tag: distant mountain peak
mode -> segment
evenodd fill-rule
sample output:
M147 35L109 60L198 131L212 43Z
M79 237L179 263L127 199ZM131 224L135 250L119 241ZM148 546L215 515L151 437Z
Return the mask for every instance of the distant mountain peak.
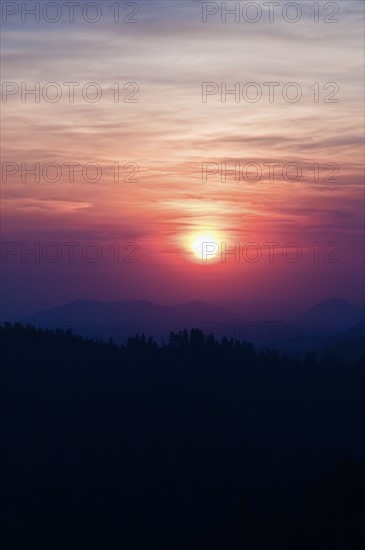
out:
M354 326L364 319L364 308L358 305L356 305L338 297L334 297L313 306L301 315L297 317L298 321L305 324L316 323L325 323L332 322L339 330L345 330Z
M343 304L346 305L355 306L352 303L342 298L336 296L319 303L317 306L326 305L324 304L331 305L339 305Z

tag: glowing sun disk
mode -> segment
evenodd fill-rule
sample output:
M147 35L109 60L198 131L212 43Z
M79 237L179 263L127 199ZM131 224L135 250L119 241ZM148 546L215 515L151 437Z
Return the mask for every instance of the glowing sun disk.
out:
M191 248L195 256L201 260L206 262L208 258L214 258L218 254L219 250L219 241L215 235L211 234L203 234L205 235L195 236L192 240Z

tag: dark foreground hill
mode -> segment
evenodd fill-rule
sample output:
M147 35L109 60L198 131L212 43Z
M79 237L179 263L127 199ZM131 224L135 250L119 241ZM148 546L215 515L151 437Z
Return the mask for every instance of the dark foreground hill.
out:
M302 362L270 352L256 354L249 344L230 341L216 342L197 330L171 335L168 345L158 347L154 342L135 337L123 348L81 339L66 333L6 325L0 329L2 359L0 368L2 413L1 534L5 548L81 548L185 550L191 549L314 550L346 550L363 548L364 478L364 370L359 361L346 366L331 358L318 363L312 354Z

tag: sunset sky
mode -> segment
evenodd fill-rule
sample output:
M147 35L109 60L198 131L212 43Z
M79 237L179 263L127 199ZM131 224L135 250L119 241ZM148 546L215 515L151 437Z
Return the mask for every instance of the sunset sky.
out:
M302 12L300 20L291 23L296 11L283 12L283 1L270 24L268 8L261 1L262 17L255 23L229 16L222 22L221 1L208 6L219 11L202 19L208 4L198 1L158 1L120 2L120 22L115 23L110 1L100 2L102 17L92 24L81 17L81 0L71 24L62 1L62 18L52 24L41 15L39 24L29 15L23 23L21 13L2 15L2 297L5 321L76 299L121 300L149 300L163 305L196 300L215 302L226 300L264 304L275 314L281 304L298 309L335 296L357 303L364 302L363 83L363 1L337 1L338 13L325 12L321 1L318 23L308 1L297 2ZM217 244L218 252L203 262L191 248L205 238ZM31 93L22 97L22 82L30 90L40 83L40 103ZM40 181L23 171L21 164L29 168L40 162ZM222 259L221 251L232 249L239 242L240 262L231 254ZM237 86L239 97L229 93L222 102L223 82L230 91ZM50 162L62 167L61 175L51 165L44 178L41 171ZM69 82L76 82L74 103L70 103ZM275 82L275 96L270 101L269 84ZM296 103L292 99L299 86L302 96ZM51 102L58 89L63 93L59 101ZM101 90L101 100L93 102L96 90ZM262 91L262 97L254 103L255 90ZM239 162L240 179L232 172ZM85 168L90 162L100 167L101 176L93 166ZM119 182L115 180L117 162L120 168ZM222 162L226 167L226 178L221 177ZM116 103L116 81L121 89ZM253 19L255 7L245 13ZM34 248L38 257L24 252ZM72 179L69 164L76 164ZM269 163L276 163L274 178ZM47 18L56 17L50 7ZM211 92L203 101L204 88ZM295 177L299 165L303 176ZM299 247L301 256L292 261ZM323 22L324 17L340 21Z

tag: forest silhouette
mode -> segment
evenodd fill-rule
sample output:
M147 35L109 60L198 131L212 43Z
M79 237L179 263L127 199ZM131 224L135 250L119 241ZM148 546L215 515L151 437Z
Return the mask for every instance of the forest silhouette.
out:
M0 327L2 357L0 370L2 411L1 536L7 548L75 548L201 550L356 550L364 547L364 356L349 365L334 357L319 358L308 352L303 360L268 351L257 352L250 343L224 339L219 341L197 329L171 334L168 342L160 345L143 335L129 339L125 345L86 340L61 329L49 330L7 323Z

